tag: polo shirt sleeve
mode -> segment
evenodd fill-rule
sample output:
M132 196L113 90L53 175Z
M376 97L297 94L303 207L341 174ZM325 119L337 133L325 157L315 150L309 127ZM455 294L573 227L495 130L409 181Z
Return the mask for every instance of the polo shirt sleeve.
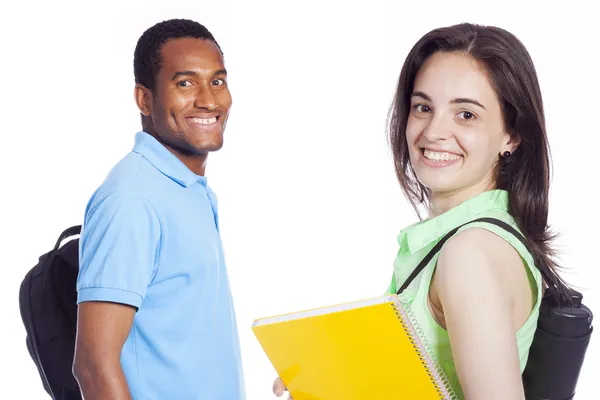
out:
M160 225L158 217L154 209L148 201L135 193L127 192L111 194L90 207L89 206L80 238L80 269L77 282L78 298L77 303L92 301L103 301L121 303L139 308L145 296L147 288L155 272L160 244Z

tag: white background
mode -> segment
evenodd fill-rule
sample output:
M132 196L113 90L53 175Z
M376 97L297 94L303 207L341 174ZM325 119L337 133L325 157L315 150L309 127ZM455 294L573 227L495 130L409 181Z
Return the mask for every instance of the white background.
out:
M0 376L3 398L45 399L37 372L27 352L18 306L18 289L23 276L52 245L65 227L81 223L86 201L111 167L131 149L140 120L133 99L133 51L139 35L154 22L174 17L192 18L206 25L214 34L224 50L234 102L222 151L210 157L207 175L219 198L223 236L239 322L248 399L269 399L275 373L249 328L255 318L380 295L388 285L397 248L396 234L415 219L396 182L385 135L386 117L404 57L416 40L432 28L466 21L500 26L515 33L529 49L540 76L554 165L549 222L562 234L558 242L567 279L583 291L586 303L600 316L597 229L600 219L596 211L598 128L600 81L597 68L598 22L591 11L592 3L571 1L563 8L526 2L487 2L311 1L166 1L71 2L3 2L0 7L1 151L1 286L2 328ZM600 356L600 337L593 337L580 380L577 399L595 399Z

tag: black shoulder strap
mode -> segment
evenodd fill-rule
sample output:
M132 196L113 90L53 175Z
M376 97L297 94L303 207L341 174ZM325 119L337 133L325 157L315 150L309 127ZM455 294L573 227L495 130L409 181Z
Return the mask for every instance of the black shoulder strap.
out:
M530 248L522 234L520 233L509 224L499 219L487 217L483 217L468 222L458 226L446 234L434 247L418 265L415 269L409 276L397 292L397 294L401 294L428 264L431 260L440 250L444 243L462 227L471 223L480 222L490 223L498 226L509 232L522 242L526 249L533 255ZM547 283L554 283L554 280L551 280L549 274L536 261L536 266L543 276Z
M57 241L53 250L56 251L60 246L62 242L63 241L68 238L75 235L80 235L82 226L80 225L76 225L68 228L62 232Z

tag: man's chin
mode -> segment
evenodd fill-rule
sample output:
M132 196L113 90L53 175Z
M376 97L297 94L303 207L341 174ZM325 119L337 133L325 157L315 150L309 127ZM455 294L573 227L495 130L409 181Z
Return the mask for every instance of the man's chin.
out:
M220 132L211 132L212 133L189 134L187 142L188 148L193 152L199 154L203 154L211 152L215 152L219 150L223 147L223 134Z
M197 154L203 154L220 151L223 146L223 141L221 140L222 141L208 142L198 143L193 145L194 151Z

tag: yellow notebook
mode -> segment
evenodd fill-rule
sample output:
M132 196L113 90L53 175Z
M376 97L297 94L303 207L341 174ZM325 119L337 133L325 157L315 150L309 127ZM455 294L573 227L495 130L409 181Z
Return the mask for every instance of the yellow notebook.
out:
M378 400L391 399L424 400L457 399L437 362L431 357L426 341L421 338L419 326L395 294L376 298L256 320L252 326L252 330L278 374L287 387L294 400Z

